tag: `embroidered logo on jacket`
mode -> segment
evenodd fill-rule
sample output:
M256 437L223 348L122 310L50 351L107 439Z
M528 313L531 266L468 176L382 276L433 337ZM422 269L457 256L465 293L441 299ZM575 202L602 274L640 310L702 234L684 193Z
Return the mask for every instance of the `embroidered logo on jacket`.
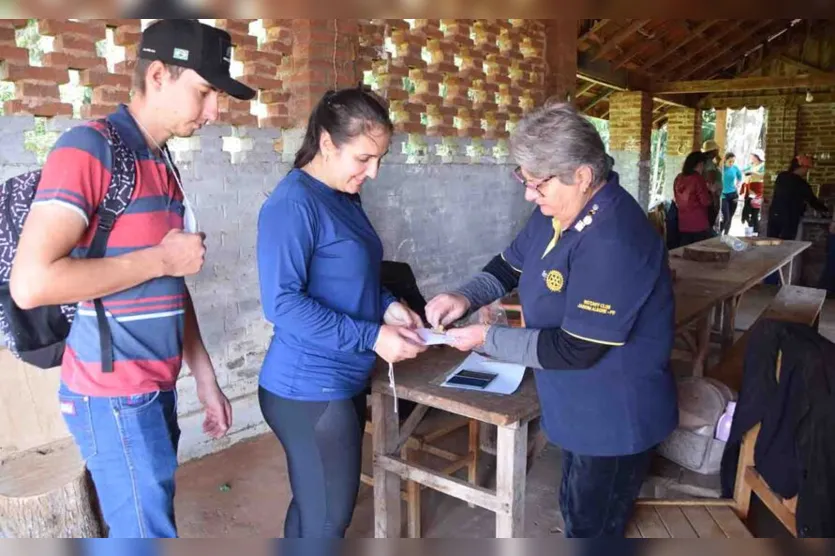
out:
M547 272L543 272L543 277L545 281L547 287L551 292L558 293L562 292L564 285L564 278L562 273L556 270L552 270Z

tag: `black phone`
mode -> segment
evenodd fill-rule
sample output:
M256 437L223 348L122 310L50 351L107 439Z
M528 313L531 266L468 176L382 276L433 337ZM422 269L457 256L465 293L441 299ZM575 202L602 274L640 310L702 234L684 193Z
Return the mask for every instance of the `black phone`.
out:
M446 384L461 385L468 386L482 389L487 387L498 375L494 373L490 373L467 370L463 370L448 379Z

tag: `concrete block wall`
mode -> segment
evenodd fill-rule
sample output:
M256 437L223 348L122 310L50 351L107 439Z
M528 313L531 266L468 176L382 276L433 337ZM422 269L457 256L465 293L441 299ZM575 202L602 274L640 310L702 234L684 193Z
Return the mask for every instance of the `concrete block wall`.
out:
M221 450L235 442L266 432L256 397L259 368L272 333L262 314L255 255L257 215L262 203L289 169L302 132L217 125L204 128L193 139L172 141L172 150L189 197L193 201L201 229L207 234L208 259L200 275L187 281L193 294L203 336L214 363L221 386L233 402L234 428L224 440L210 441L202 432L202 415L193 380L186 367L178 383L182 436L180 456L184 461ZM511 175L512 167L492 140L474 144L471 139L429 140L419 157L404 147L411 139L402 133L393 138L390 155L386 157L377 180L367 183L363 193L363 205L384 243L386 259L412 264L422 292L428 298L459 284L508 245L533 210L525 201L522 188ZM36 121L30 116L0 117L0 177L5 178L38 166L34 154L23 148L25 135L33 129ZM83 122L70 119L54 119L49 127L58 132ZM52 394L39 401L43 411L58 411ZM230 151L230 145L241 145L245 150Z

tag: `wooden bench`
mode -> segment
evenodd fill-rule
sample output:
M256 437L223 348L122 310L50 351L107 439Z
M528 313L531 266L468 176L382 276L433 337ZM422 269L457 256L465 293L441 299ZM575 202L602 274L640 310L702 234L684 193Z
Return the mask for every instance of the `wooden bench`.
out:
M809 325L818 328L821 310L826 299L826 291L817 289L797 286L783 286L757 320L770 319ZM728 351L720 362L705 372L705 376L719 380L737 392L741 389L745 357L750 333L746 332Z
M755 469L754 454L760 428L758 424L744 436L739 458L733 499L701 500L639 500L627 531L628 538L740 538L752 536L746 525L752 493L756 494L766 508L796 537L796 509L797 499L785 500L772 491ZM826 291L796 286L784 286L758 319L772 319L817 326L826 296ZM722 361L708 372L707 376L720 380L737 391L741 388L746 348L750 337L747 331L730 350ZM775 371L779 375L782 361L779 357Z
M792 535L796 536L796 515L797 497L787 501L773 492L755 469L754 457L760 424L744 435L738 463L733 499L695 500L651 500L645 499L637 501L635 511L626 533L628 538L749 538L753 537L746 523L748 517L752 492L757 495L766 507ZM776 372L780 372L781 361L778 356Z

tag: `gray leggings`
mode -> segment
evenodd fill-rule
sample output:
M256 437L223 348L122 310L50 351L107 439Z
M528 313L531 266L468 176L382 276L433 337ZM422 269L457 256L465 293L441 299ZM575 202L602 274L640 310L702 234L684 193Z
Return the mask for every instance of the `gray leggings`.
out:
M352 518L360 482L363 434L366 415L366 397L364 393L352 399L322 402L297 401L279 397L260 387L259 400L261 409L267 423L279 439L286 453L289 476L293 496L286 515L284 533L284 538L343 538Z

